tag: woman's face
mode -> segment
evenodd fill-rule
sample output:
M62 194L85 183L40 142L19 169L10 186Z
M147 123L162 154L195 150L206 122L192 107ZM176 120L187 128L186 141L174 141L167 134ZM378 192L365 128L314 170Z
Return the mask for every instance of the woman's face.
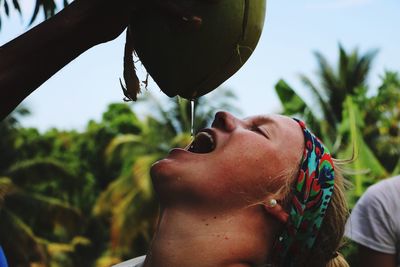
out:
M205 205L209 208L211 203L213 208L232 207L237 207L265 200L267 194L275 192L287 182L297 172L304 145L304 139L302 131L297 122L290 118L276 115L260 116L254 116L241 120L226 112L217 112L212 127L200 131L191 146L187 149L172 149L166 158L155 163L151 172L155 189L159 195L161 204Z

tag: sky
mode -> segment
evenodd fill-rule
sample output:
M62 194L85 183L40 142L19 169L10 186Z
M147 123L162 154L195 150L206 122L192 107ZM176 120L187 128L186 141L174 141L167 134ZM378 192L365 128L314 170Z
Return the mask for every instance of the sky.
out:
M299 74L305 74L315 80L317 67L313 52L320 51L331 63L336 63L339 42L348 51L358 47L362 54L372 49L379 49L379 53L374 62L369 82L372 94L380 82L380 76L387 70L400 71L400 1L396 0L269 0L264 30L256 50L246 64L232 77L222 85L235 93L238 97L237 107L243 111L241 116L246 116L263 113L276 113L282 109L274 90L275 84L283 77L302 97L309 98L299 79ZM94 47L83 54L57 73L27 98L23 103L33 113L21 121L23 126L37 128L42 131L54 127L62 129L83 129L90 119L99 120L110 102L122 102L123 95L118 81L122 74L122 64L124 41L124 33L118 38L111 42ZM0 32L0 45L4 44L26 31L35 1L25 0L23 4L23 18L14 12L9 19L3 16L4 10L0 9L2 16L2 28ZM148 89L162 99L167 99L154 82L150 82Z

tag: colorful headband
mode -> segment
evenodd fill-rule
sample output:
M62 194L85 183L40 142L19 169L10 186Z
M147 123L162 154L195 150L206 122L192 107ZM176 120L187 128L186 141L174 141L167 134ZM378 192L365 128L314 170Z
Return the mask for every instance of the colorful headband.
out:
M279 267L289 267L293 266L306 256L313 246L320 230L326 211L331 199L334 187L334 169L332 159L329 151L316 136L307 129L304 122L295 119L303 130L305 142L305 146L298 176L297 180L291 190L293 197L290 203L290 210L288 222L283 231L276 241L274 247L272 256Z

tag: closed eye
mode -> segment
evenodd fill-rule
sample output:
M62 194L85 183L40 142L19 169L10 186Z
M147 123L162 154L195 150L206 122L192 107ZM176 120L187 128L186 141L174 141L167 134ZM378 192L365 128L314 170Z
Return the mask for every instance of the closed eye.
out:
M269 134L267 130L263 127L256 125L252 125L251 127L251 131L253 131L264 136L265 137L269 139Z

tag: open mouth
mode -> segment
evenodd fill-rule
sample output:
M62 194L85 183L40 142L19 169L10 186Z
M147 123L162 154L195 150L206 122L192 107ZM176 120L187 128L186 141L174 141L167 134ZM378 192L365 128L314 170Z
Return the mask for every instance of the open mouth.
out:
M202 153L200 154L208 153L212 152L215 149L216 145L213 135L208 132L204 131L199 131L201 132L197 133L192 143L188 146L188 151L194 153Z

